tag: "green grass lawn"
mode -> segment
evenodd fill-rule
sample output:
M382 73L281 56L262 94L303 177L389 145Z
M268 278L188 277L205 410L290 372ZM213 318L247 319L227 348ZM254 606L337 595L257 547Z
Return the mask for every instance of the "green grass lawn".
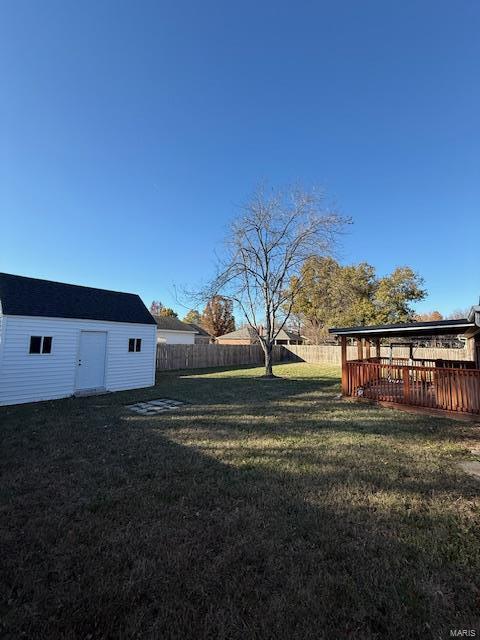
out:
M209 638L233 639L380 638L449 638L451 629L480 629L480 483L459 471L456 462L471 459L470 448L480 443L480 426L434 417L420 416L339 400L338 369L303 364L276 366L280 380L261 380L262 369L163 374L155 388L96 397L0 408L1 468L1 510L0 637L52 639ZM163 397L187 401L188 405L176 413L152 417L139 417L125 410L125 403Z

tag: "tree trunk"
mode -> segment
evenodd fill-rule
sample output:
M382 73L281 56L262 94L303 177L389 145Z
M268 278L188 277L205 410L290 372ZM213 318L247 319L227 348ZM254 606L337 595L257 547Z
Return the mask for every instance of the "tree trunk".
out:
M265 376L273 377L273 370L272 345L270 344L265 344L264 350L265 356Z

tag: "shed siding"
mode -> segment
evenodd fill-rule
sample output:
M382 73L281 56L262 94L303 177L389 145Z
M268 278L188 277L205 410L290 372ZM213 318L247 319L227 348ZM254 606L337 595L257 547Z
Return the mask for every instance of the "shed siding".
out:
M180 331L168 330L157 329L157 338L160 343L167 344L195 344L195 332Z
M0 405L11 404L53 399L71 396L75 391L75 385L80 335L81 330L107 331L107 348L105 375L105 388L109 391L146 387L154 384L155 362L155 325L147 325L85 320L31 317L5 316L4 340L0 365ZM29 342L32 335L53 337L51 354L29 354ZM142 350L138 353L128 353L128 338L142 338Z
M2 313L1 300L0 302L0 372L1 370L2 358L2 354L4 341L4 337L6 325L6 319L3 315Z

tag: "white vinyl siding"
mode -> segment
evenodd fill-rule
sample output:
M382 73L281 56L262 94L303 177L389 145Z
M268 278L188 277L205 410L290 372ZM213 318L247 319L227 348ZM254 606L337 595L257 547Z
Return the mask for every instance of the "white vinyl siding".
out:
M3 350L4 338L6 324L6 320L2 313L1 300L0 303L0 371L1 373L2 361L2 354Z
M114 391L152 386L155 380L156 325L150 325L71 319L12 316L3 316L3 345L0 344L0 405L11 404L53 399L70 396L75 392L79 348L80 332L84 330L107 332L107 347L105 371L105 387L107 391ZM42 336L52 336L52 349L50 354L29 354L30 337L33 335ZM134 336L142 339L142 351L132 353L128 351L128 339Z
M195 332L180 331L172 330L157 329L157 342L165 344L195 344Z
M4 320L4 317L1 312L1 305L0 308L0 352L1 354L1 350L3 341L3 337L2 328L4 323L3 318Z

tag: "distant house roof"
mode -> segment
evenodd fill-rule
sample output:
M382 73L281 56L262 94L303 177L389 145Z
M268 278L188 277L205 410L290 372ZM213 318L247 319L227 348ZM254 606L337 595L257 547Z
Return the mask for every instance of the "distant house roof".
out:
M197 324L193 323L188 323L188 324L195 332L201 336L207 337L211 337L211 333L210 335L204 328Z
M428 336L437 335L456 335L463 334L475 328L475 321L467 319L457 319L453 320L446 320L422 322L404 323L389 324L387 325L361 326L329 329L329 333L340 336L348 336L353 337L363 335L374 335L380 337Z
M297 341L302 340L302 337L298 334L289 330L281 329L277 337L278 340L288 339L289 340Z
M157 328L161 330L174 331L180 331L194 333L197 331L192 326L188 324L183 322L176 317L172 316L164 316L154 315L153 318L157 325Z
M245 340L246 339L257 340L258 338L257 334L253 328L246 326L239 329L221 336L218 336L219 339Z
M233 332L219 336L220 339L239 340L246 340L244 339L257 340L258 338L257 333L254 329L249 326L246 326ZM300 335L289 331L282 328L276 337L276 340L282 340L299 341L302 339Z
M142 301L137 294L119 292L14 275L4 273L0 273L0 299L2 310L5 315L40 317L71 318L141 324L154 324L154 320Z

